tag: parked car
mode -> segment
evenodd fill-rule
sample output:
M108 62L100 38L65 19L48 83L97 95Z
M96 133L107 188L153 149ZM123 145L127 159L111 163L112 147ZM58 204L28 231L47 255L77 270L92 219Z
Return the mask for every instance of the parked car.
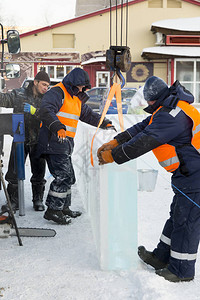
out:
M131 100L135 93L136 93L137 89L135 88L122 88L121 92L122 98L122 110L123 114L127 114L128 112L129 107L131 104ZM117 105L115 96L114 96L108 109L107 114L116 114L118 113L117 109ZM105 103L107 99L108 93L104 94L104 97L101 103L100 108L100 112L101 114L104 108L105 104Z
M90 98L89 99L86 104L91 107L94 111L99 112L100 105L103 99L105 93L106 94L108 90L108 88L104 87L94 87L92 88L86 92Z
M21 87L26 88L27 88L30 82L33 82L34 78L29 77L25 79L22 84ZM50 78L50 87L54 86L55 85L61 81L63 80L55 78Z

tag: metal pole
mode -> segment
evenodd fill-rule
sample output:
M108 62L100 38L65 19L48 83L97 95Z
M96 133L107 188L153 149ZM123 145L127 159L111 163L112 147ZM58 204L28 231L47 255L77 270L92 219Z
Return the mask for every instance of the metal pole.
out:
M24 192L24 181L25 177L24 162L24 143L16 143L16 148L17 154L16 152L17 158L17 164L18 182L18 190L19 208L19 216L24 216L25 214L25 209Z
M23 246L20 235L19 236L19 232L17 224L13 213L11 204L8 192L7 191L5 183L3 176L2 169L2 165L0 161L0 176L4 191L6 197L7 203L9 209L9 213L12 219L14 227L15 227L15 229L18 240L20 246Z
M3 81L2 83L3 79L4 81L3 74L4 74L3 67L4 51L4 37L3 26L0 22L1 30L1 37L2 35L1 40L2 51L1 56L1 70L0 85L0 92L2 92ZM0 110L1 112L1 108Z
M19 207L19 216L25 216L25 208L24 193L24 181L22 180L18 180L18 191Z
M2 37L1 41L2 49L1 64L1 75L3 78L3 65L4 51L4 37L3 26L0 22L1 29L1 33Z

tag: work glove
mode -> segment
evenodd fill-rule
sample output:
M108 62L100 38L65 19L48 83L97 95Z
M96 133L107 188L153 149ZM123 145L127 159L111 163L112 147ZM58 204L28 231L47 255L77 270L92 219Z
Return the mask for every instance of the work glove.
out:
M100 128L106 130L104 129L108 130L106 129L112 129L116 131L117 132L116 128L113 126L111 121L105 118L102 123L100 127Z
M98 149L97 154L98 159L101 159L101 155L103 151L110 150L114 149L117 145L118 147L118 143L116 139L114 139L110 141L109 142L104 144Z
M109 125L108 123L104 129L109 130L109 129L114 130L117 132L117 131L114 125L113 125L109 123Z
M66 130L62 129L61 129L57 131L57 134L59 142L62 143L65 141L66 141L67 135Z
M114 160L111 153L112 150L107 150L102 152L101 153L101 157L99 159L99 165L103 165L105 164L114 162Z
M28 103L24 103L24 112L27 112L31 114L32 115L34 115L36 111L36 108Z

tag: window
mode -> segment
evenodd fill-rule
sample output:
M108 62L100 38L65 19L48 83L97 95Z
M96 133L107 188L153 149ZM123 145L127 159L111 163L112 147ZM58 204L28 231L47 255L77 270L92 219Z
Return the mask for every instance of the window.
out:
M182 8L182 4L181 0L167 0L167 8Z
M182 1L180 0L148 0L148 7L151 8L165 8L163 7L172 8L182 8Z
M48 74L50 78L56 78L61 79L67 75L73 68L73 66L63 65L38 65L38 72L42 70L46 71Z
M99 71L100 72L96 72L96 86L99 87L109 87L110 85L110 72L106 72L105 70L105 72Z
M75 47L74 44L75 37L74 34L54 34L52 35L53 41L53 48L73 48Z
M167 35L166 38L166 45L198 45L199 47L200 43L200 35Z
M61 80L64 76L64 66L56 66L56 78L61 78Z
M148 7L151 8L163 8L163 0L148 0Z
M175 62L175 78L180 81L180 83L194 95L196 103L200 103L200 59L176 59Z
M55 77L54 74L54 66L48 66L47 68L47 72L50 78L54 78Z

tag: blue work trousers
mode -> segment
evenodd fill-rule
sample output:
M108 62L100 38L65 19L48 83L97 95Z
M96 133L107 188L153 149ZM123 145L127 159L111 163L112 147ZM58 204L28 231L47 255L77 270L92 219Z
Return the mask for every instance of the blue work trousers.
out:
M189 200L187 197L180 193L176 193L174 197L171 205L170 218L166 222L161 236L160 241L155 250L154 248L154 254L162 261L168 264L168 269L180 278L185 278L194 277L195 273L195 265L197 254L200 237L200 208ZM200 192L186 194L187 196L200 206Z
M47 196L46 203L47 207L54 210L62 210L66 207L70 206L71 204L71 187L75 182L75 176L73 167L71 159L71 156L64 154L46 154L45 157L50 172L54 178L50 185L49 191Z

